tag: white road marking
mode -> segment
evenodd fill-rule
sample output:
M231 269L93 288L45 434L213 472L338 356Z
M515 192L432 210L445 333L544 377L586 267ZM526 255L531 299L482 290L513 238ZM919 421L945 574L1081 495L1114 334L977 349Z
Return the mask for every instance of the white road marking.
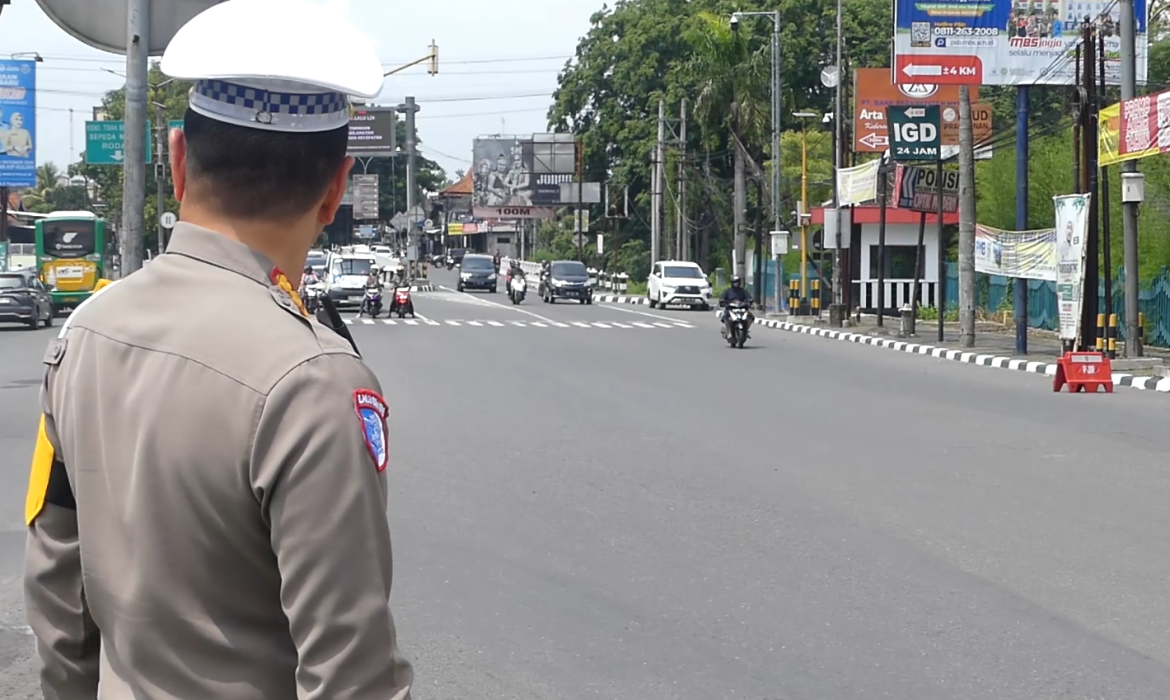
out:
M591 327L588 323L580 322L573 322L572 325L583 328L589 328Z
M492 326L495 327L502 327L506 324L496 321L488 321L487 323Z
M451 320L447 320L446 323L449 325L454 326L458 326L460 325L460 321Z
M407 319L403 322L409 325L418 325L418 321L414 319Z
M468 321L468 325L472 326L481 327L483 324L478 321Z
M547 323L555 323L553 320L536 313L528 311L510 303L506 304L491 301L479 297L473 296L466 292L459 292L446 287L440 287L441 289L452 292L480 304L513 311L525 314Z
M611 328L611 326L604 323L598 322L593 322L592 326L600 328Z
M634 326L641 328L649 329L653 329L654 327L653 325L641 322L632 322Z
M545 324L541 322L531 322L531 324L530 325L543 328L548 327L547 324Z

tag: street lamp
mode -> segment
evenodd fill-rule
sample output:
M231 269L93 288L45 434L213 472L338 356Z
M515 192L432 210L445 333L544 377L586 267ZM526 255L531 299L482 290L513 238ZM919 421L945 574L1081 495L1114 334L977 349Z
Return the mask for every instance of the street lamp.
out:
M730 20L730 29L736 32L742 18L756 16L771 17L773 24L771 47L771 139L772 143L771 202L773 231L781 227L781 158L780 149L781 131L782 87L780 34L781 30L781 17L779 11L740 11L732 14ZM777 265L777 278L782 279L783 271L782 265ZM757 232L758 237L763 232Z
M802 302L808 298L808 218L809 210L808 187L807 123L809 119L815 119L818 115L813 112L805 111L793 112L793 116L801 120L801 196L798 214L800 229L801 264L800 269L800 297Z

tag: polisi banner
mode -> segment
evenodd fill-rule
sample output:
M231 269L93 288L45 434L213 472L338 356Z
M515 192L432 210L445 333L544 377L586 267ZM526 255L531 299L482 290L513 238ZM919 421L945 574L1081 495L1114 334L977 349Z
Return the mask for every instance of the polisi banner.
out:
M893 202L897 208L928 213L937 213L939 190L937 174L934 168L900 165L896 166ZM959 178L957 171L944 170L942 186L943 208L944 214L952 214L958 212L958 200Z

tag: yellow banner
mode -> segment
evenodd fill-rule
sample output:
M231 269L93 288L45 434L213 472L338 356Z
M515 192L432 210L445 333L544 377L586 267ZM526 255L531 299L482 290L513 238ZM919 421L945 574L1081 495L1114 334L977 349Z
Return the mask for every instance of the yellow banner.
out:
M447 224L447 234L451 236L464 235L464 227L463 223L459 222L452 222Z
M1099 166L1103 167L1120 163L1124 160L1121 156L1119 150L1119 143L1120 131L1119 127L1120 117L1120 103L1103 108L1099 112L1099 129L1098 148Z
M1162 151L1155 140L1150 148L1140 151L1125 153L1121 153L1120 145L1121 125L1121 103L1102 108L1099 112L1099 130L1098 147L1099 167L1107 166L1160 154Z

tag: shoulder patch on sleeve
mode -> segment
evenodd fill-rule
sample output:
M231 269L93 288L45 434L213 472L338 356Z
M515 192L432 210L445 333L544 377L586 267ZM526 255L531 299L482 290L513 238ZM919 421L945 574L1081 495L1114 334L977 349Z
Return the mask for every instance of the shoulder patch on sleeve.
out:
M67 338L60 337L54 339L49 343L42 361L45 365L54 366L59 365L65 354L67 347Z
M364 440L378 472L384 471L388 463L387 435L388 405L384 398L374 391L369 389L357 389L353 393L355 411L360 422Z

